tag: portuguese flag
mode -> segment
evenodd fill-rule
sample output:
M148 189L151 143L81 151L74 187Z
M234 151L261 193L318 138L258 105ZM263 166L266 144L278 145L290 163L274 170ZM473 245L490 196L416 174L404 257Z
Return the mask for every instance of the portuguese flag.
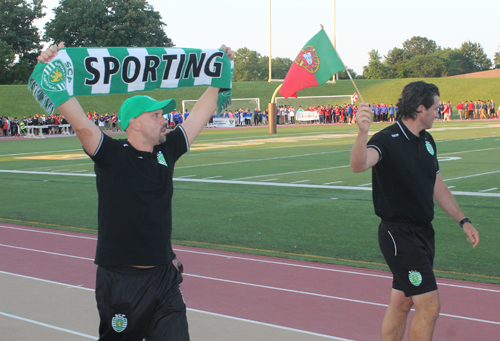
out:
M280 95L286 98L291 97L297 97L297 92L305 88L322 85L330 79L335 74L341 71L346 70L328 37L322 28L318 33L309 40L302 49L292 64L283 82L279 91Z

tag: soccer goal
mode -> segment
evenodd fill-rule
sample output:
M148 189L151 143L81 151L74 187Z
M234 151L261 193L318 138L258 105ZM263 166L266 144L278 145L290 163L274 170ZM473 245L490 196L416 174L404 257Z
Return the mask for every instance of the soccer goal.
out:
M295 98L289 97L291 98L277 97L275 98L275 102L278 108L283 105L292 106L296 111L300 106L305 109L307 106L312 107L315 105L320 106L332 105L333 106L337 105L342 106L346 103L350 103L352 105L353 103L351 95L334 95L330 96L304 96Z
M236 99L232 98L232 103L227 109L228 111L232 111L234 112L240 109L244 110L249 109L250 112L253 112L257 107L260 111L260 98L240 98ZM182 111L184 112L188 111L189 113L197 101L198 100L182 100Z

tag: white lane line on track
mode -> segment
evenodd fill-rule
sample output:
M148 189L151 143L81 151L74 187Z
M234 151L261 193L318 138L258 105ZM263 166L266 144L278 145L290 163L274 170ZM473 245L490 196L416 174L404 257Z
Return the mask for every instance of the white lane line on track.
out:
M27 251L40 253L64 257L77 259L89 261L94 261L94 259L92 258L83 257L65 254L41 250L27 248L16 246L8 245L4 244L0 244L0 247L4 247L9 248L16 249L24 251Z
M303 268L324 271L337 272L363 276L367 276L391 279L393 277L389 275L383 275L344 270L314 266L267 260L247 257L243 257L224 254L220 254L213 252L189 250L183 249L182 247L176 246L173 251L198 254L210 256L235 259L248 261L265 263ZM30 232L41 233L62 236L73 238L80 238L84 239L97 240L97 237L88 237L69 234L35 230L0 225L0 228L5 228ZM489 289L487 288L475 287L438 282L438 285L474 290L490 292L500 293L500 290ZM51 254L50 252L24 248L10 245L5 245L6 247L17 248L35 252L41 252ZM54 255L58 255L72 257L71 255L57 254L53 253ZM92 260L94 259L77 257L86 260Z
M365 273L358 271L352 271L321 267L290 263L285 262L273 261L262 259L258 259L246 257L241 257L200 251L188 250L177 247L175 249L176 252L180 252L193 253L205 255L225 258L242 260L255 262L289 266L309 269L325 271L345 273L350 274L356 275L376 277L383 278L392 279L392 275L382 275L369 273ZM500 290L460 285L445 283L438 282L438 286L446 286L473 290L484 291L489 292L500 293Z
M188 311L191 311L204 314L221 317L234 320L281 329L309 335L318 336L339 341L353 341L353 340L331 336L329 335L316 333L304 330L290 328L278 325L272 324L226 315L205 311L191 308L187 308ZM15 276L43 282L77 289L81 289L94 292L95 290L88 288L43 279L29 276L6 272L0 270L0 274L3 274ZM59 330L93 339L96 340L96 337L60 328L36 321L27 319L10 314L0 312L0 314L8 317L15 318L28 322Z
M36 230L24 228L14 227L10 226L0 225L0 228L3 228L17 230L21 231L39 233L53 235L62 236L66 237L84 239L93 240L97 240L96 236L93 237L89 236L90 237L79 235L75 235L66 233L62 233L47 231Z
M282 329L309 335L317 336L329 339L340 341L355 341L349 339L341 338L328 335L311 332L306 331L293 328L285 327L266 323L262 322L258 322L251 320L215 313L200 310L196 309L188 308L188 310L195 312L226 318L239 321L256 324Z
M218 281L233 284L242 285L272 290L282 291L292 293L318 297L338 300L369 305L372 305L382 307L388 307L388 305L380 303L366 301L347 298L335 296L328 295L295 290L262 285L230 280L216 278L186 273L185 276L200 278L208 280ZM450 314L440 313L440 316L444 316L449 317L456 319L460 319L469 320L477 322L500 325L500 322L487 320L455 315ZM415 311L414 308L410 310Z
M8 313L0 312L0 315L6 317L15 319L34 324L48 328L79 336L89 339L96 340L98 339L98 337L78 332L64 328L59 327L45 323L25 318L11 314Z
M307 292L289 289L280 288L249 283L222 279L186 273L183 275L187 276L209 280L224 282L234 284L250 286L271 290L275 290L313 296L339 300L382 307L386 307L389 305L378 303L351 299L340 297L321 294ZM38 280L49 283L61 285L74 288L94 291L95 290L79 286L41 279L29 276L6 272L0 270L0 273L21 277L31 279ZM500 322L481 319L444 313L440 313L440 316L446 316L455 319L459 319L490 324L500 325ZM212 314L213 313L187 308L190 310ZM257 324L270 325L262 322L252 321ZM280 327L281 326L271 325L270 326ZM345 339L337 339L341 341ZM305 331L303 332L307 333L309 332Z

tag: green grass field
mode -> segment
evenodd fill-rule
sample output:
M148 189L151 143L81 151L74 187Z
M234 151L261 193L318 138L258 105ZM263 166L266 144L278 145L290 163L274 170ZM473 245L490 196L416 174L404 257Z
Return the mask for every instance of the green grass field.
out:
M500 103L500 83L498 78L429 78L422 80L435 84L439 87L442 100L451 101L454 106L460 101L470 101L495 99L496 103ZM0 110L0 115L4 115L21 118L25 116L41 115L45 113L35 100L26 85L0 85L0 102L2 106ZM356 83L364 100L370 103L396 103L404 86L410 82L421 79L401 79L367 80L359 79ZM233 87L233 98L260 98L261 109L267 108L272 96L279 83L257 82L234 82ZM79 100L84 110L92 112L96 110L100 113L117 112L122 102L134 94L118 94L114 95L81 97ZM298 92L298 96L316 96L351 95L356 91L349 80L340 80L335 84L325 84L319 87L308 88ZM182 100L195 100L199 98L206 87L196 87L167 90L159 90L143 93L159 100L170 98L175 98L178 104L177 109L182 110Z
M329 126L310 125L297 127L278 126L278 134L269 135L267 128L218 130L204 130L190 150L176 165L174 201L174 243L179 244L378 269L388 269L378 248L377 235L378 218L374 215L370 189L371 173L353 174L349 167L349 152L357 132L357 126ZM481 235L481 242L475 250L467 243L459 225L437 207L434 222L437 249L435 267L437 276L500 284L500 234L497 230L500 203L500 121L455 122L449 123L436 123L431 131L437 143L442 175L464 211L472 220ZM0 221L19 224L95 233L97 220L97 196L92 162L83 152L77 139L73 137L40 140L0 141L0 184L1 188ZM387 125L374 123L370 129L374 132Z

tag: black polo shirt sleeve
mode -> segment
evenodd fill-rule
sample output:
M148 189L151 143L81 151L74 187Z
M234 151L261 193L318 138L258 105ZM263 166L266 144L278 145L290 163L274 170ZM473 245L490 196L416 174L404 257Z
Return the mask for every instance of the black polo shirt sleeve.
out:
M179 158L189 150L189 142L186 134L182 126L178 125L175 129L167 134L167 138L166 142L161 145L161 149L165 150L167 155L171 162L175 163Z
M99 164L102 167L108 166L113 164L114 158L117 154L119 147L123 146L123 142L119 140L116 140L105 134L101 132L101 140L96 150L92 156L85 151L94 162L95 164Z

